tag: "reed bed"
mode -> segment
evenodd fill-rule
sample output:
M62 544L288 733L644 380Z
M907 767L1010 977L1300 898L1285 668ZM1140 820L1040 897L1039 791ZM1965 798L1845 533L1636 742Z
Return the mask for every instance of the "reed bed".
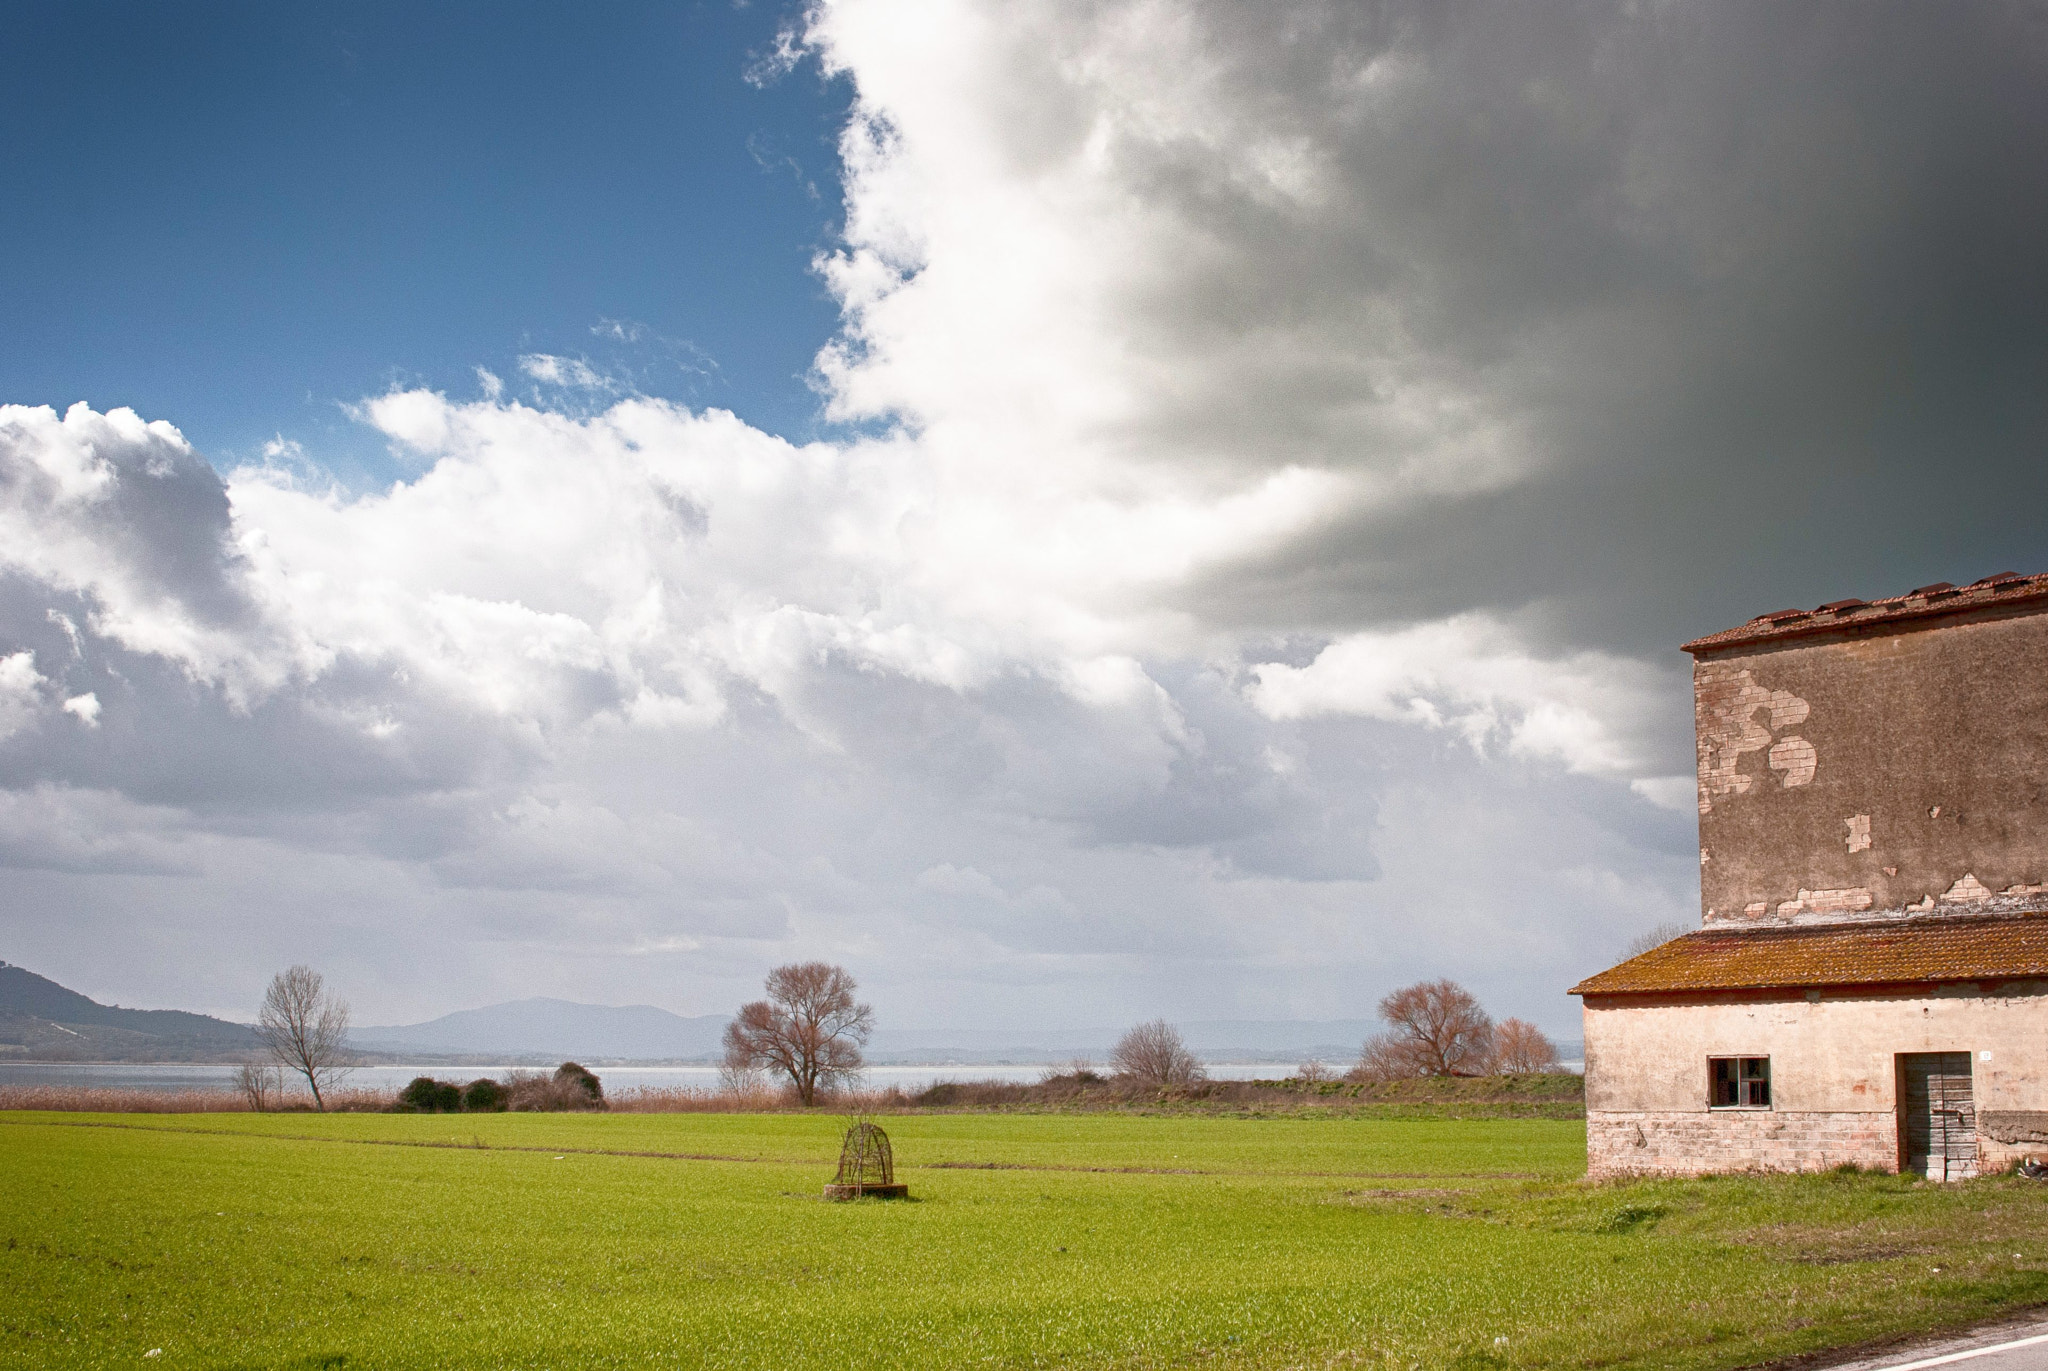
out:
M767 1113L802 1112L804 1107L793 1087L763 1085L747 1088L712 1086L631 1086L607 1093L607 1106L613 1112L642 1113ZM843 1090L820 1094L813 1109L831 1112L895 1112L917 1107L917 1098L893 1086L879 1090Z
M1037 1082L944 1079L913 1093L896 1086L821 1092L813 1109L825 1113L1148 1111L1239 1113L1354 1112L1492 1117L1582 1118L1583 1080L1570 1074L1438 1079L1375 1083L1302 1081L1209 1081L1167 1092L1125 1078L1076 1071L1051 1073ZM225 1090L148 1090L46 1084L0 1086L0 1109L120 1113L246 1112L252 1108L243 1093ZM606 1091L602 1108L621 1113L779 1114L805 1112L792 1087L763 1082L748 1086L630 1086ZM507 1104L517 1112L590 1108L586 1097L545 1076L516 1071L504 1080ZM397 1090L342 1087L327 1093L327 1108L335 1113L391 1110L398 1102ZM299 1091L272 1103L271 1110L310 1111L311 1097Z
M921 1110L1008 1111L1170 1110L1200 1113L1368 1112L1387 1115L1426 1114L1570 1119L1583 1117L1583 1078L1569 1073L1537 1073L1481 1077L1443 1077L1381 1082L1309 1080L1206 1080L1167 1090L1124 1076L1102 1076L1088 1069L1050 1072L1037 1082L994 1080L940 1080L907 1098L907 1106Z
M34 1085L0 1085L0 1110L106 1113L182 1113L251 1112L251 1106L245 1094L227 1090L153 1090L42 1084ZM365 1088L354 1088L327 1092L326 1105L329 1112L379 1112L392 1107L394 1092ZM305 1112L314 1109L310 1095L294 1094L273 1105L273 1112Z
M921 1111L1004 1112L1150 1110L1160 1108L1201 1113L1330 1111L1387 1113L1448 1113L1493 1117L1579 1118L1583 1115L1583 1078L1566 1073L1385 1082L1251 1081L1204 1081L1169 1091L1124 1077L1105 1077L1090 1071L1052 1071L1036 1082L986 1079L941 1080L915 1092L896 1087L821 1092L814 1108L820 1111L890 1113ZM703 1086L627 1087L607 1093L608 1107L617 1113L799 1113L803 1108L793 1088L763 1083L751 1087Z

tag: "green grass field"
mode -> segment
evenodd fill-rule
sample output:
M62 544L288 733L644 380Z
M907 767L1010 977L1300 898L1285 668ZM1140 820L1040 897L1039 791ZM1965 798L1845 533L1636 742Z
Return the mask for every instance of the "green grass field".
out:
M0 1115L0 1366L273 1367L1463 1366L1733 1367L2048 1302L2048 1188L2004 1177L1948 1187L1858 1175L1584 1185L1582 1124L1567 1121L1148 1117L1112 1115L909 1115L884 1118L914 1202L831 1205L816 1199L836 1153L836 1119L801 1115Z

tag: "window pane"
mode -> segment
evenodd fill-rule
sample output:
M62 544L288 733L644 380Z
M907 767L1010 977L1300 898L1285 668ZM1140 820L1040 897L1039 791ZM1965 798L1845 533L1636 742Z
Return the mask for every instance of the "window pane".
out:
M1744 1058L1740 1062L1743 1085L1743 1102L1746 1106L1756 1108L1768 1108L1770 1103L1769 1090L1769 1058Z
M1710 1108L1771 1108L1769 1057L1749 1057L1745 1058L1710 1058Z
M1712 1059L1712 1077L1711 1104L1716 1107L1728 1107L1737 1104L1738 1098L1735 1071L1736 1063L1731 1059Z

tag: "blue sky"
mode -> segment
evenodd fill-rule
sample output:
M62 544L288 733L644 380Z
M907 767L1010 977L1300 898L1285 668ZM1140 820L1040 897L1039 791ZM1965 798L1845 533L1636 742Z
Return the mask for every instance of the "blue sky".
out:
M1578 1011L1563 990L1651 927L1699 916L1688 639L1772 610L2047 567L2048 317L2048 31L2024 8L1823 0L1795 7L1090 0L823 0L812 6L41 5L11 9L0 103L0 956L107 1000L245 1014L280 966L315 964L375 1023L534 995L724 1013L779 962L819 956L851 967L891 1027L1114 1027L1150 1018L1356 1018L1398 984L1443 975L1569 1039ZM753 82L788 26L792 70Z
M319 447L329 464L361 461L382 478L382 444L361 440L337 406L403 384L472 391L477 365L508 372L517 353L588 354L627 369L646 392L725 407L782 433L807 434L819 404L805 377L838 312L808 267L838 218L835 143L849 89L811 68L776 81L747 80L790 15L779 5L609 4L594 14L562 4L48 4L11 6L0 115L0 281L10 323L0 338L0 392L16 403L127 405L176 421L210 455L247 458L277 433Z

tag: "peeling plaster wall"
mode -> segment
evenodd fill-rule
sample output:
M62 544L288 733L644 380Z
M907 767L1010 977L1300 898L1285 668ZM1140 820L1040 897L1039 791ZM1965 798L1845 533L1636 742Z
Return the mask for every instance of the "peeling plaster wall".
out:
M2000 1170L2026 1155L2048 1155L2048 982L2017 982L1990 990L1946 986L1921 995L1853 995L1724 997L1683 1004L1588 1003L1584 1012L1590 1176L1642 1173L1694 1174L1720 1170L1813 1170L1848 1162L1891 1170L1897 1165L1896 1054L1964 1050L1972 1056L1981 1171ZM1715 1110L1708 1108L1708 1057L1769 1056L1773 1107L1769 1110Z
M1695 666L1703 918L1714 925L1883 917L1895 913L2048 908L2048 615L2036 613L1744 646L1700 658Z

